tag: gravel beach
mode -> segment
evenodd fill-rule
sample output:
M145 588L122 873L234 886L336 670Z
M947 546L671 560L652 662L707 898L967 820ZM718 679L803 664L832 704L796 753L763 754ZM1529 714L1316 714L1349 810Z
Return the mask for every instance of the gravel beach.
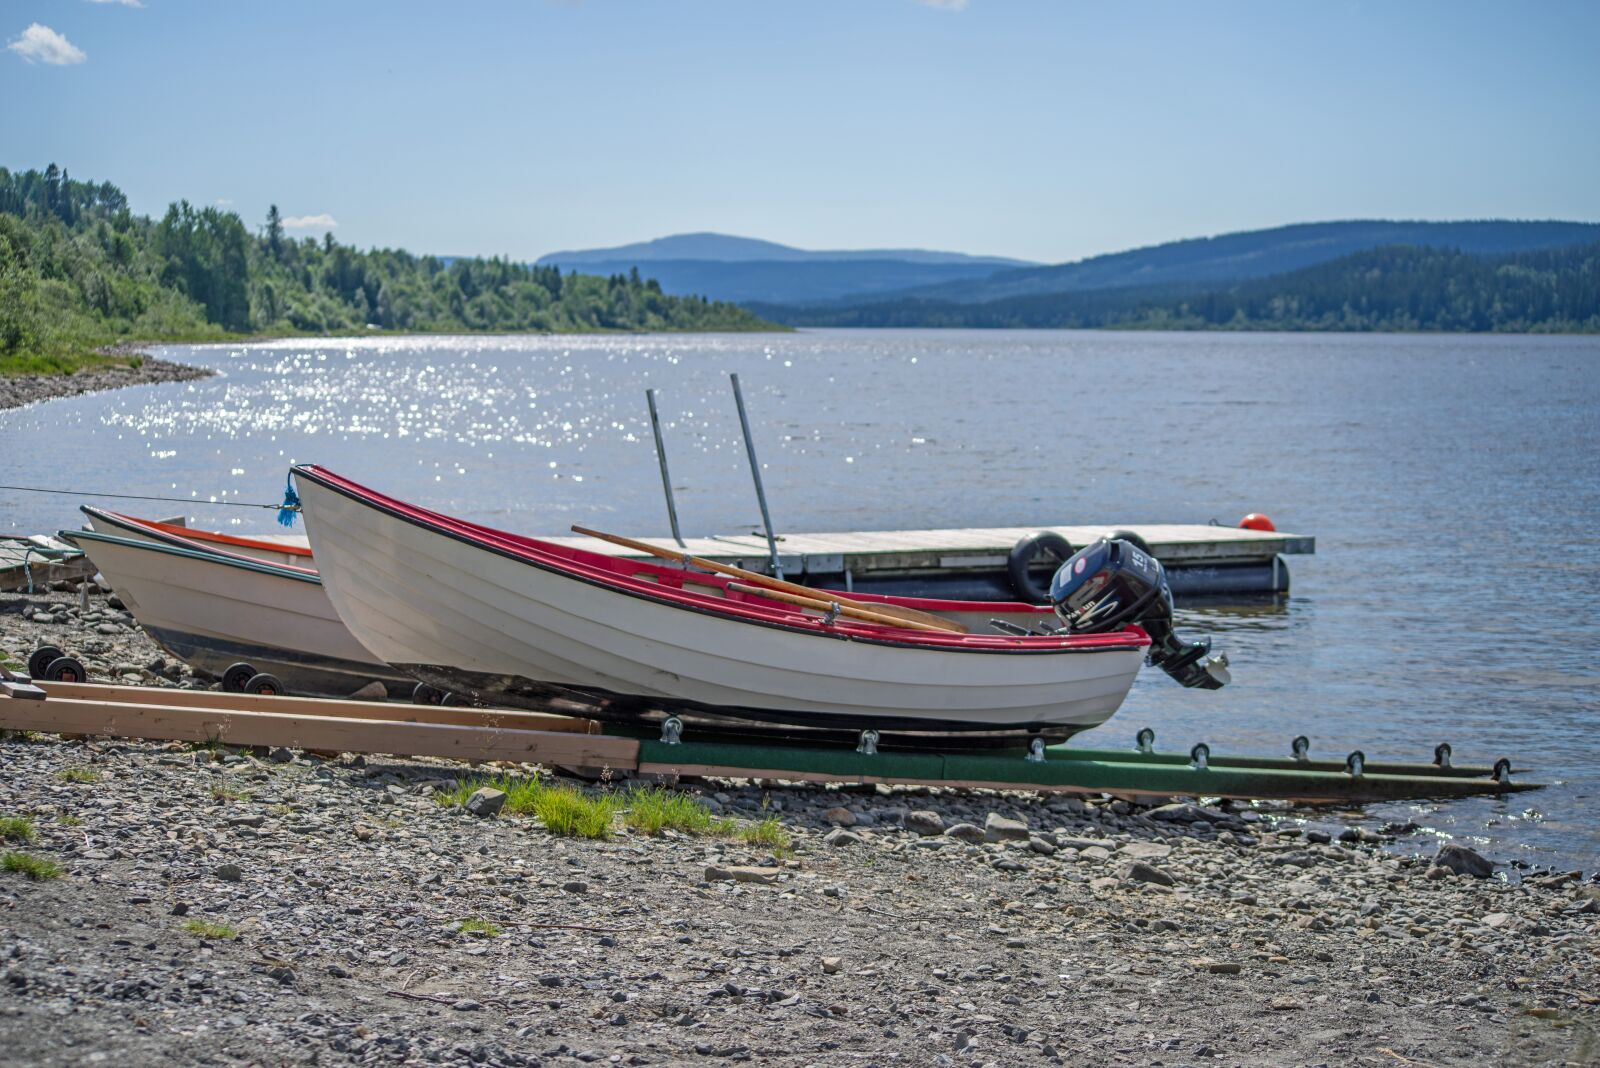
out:
M213 376L212 370L170 362L145 354L139 346L119 345L100 350L103 354L119 356L142 355L140 366L112 365L84 369L68 375L28 375L0 377L0 409L14 408L41 401L136 385L193 380Z
M827 789L770 783L686 782L682 787L737 827L775 818L793 845L775 852L724 833L647 835L618 822L607 840L560 837L528 815L477 816L443 794L474 775L532 772L435 761L35 737L0 741L0 816L26 819L0 848L59 865L58 879L0 869L0 1060L17 1065L663 1064L884 1065L1600 1064L1600 884L1571 872L1508 880L1452 846L1437 858L1396 855L1383 834L1315 832L1283 806L1133 806L1117 800L899 788ZM208 685L171 666L107 599L63 590L40 596L0 595L0 648L15 662L43 640L84 655L93 674L157 685Z

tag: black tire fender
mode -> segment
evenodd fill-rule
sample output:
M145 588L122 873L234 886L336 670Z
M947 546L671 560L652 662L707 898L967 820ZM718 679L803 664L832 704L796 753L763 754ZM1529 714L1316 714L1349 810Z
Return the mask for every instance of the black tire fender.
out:
M1104 535L1107 540L1123 540L1130 543L1147 555L1154 558L1154 554L1146 540L1136 532L1125 529L1116 529Z
M1076 550L1064 536L1051 531L1040 531L1021 538L1009 553L1007 567L1010 584L1020 600L1032 605L1041 605L1049 603L1049 581L1042 584L1031 574L1030 566L1040 554L1055 556L1058 565L1073 556Z

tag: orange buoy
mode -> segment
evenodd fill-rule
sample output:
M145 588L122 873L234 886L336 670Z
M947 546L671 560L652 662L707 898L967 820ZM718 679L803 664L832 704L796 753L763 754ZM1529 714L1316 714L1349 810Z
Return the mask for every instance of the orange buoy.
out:
M1243 517L1237 525L1241 528L1262 531L1275 532L1276 528L1272 521L1264 514L1253 512Z

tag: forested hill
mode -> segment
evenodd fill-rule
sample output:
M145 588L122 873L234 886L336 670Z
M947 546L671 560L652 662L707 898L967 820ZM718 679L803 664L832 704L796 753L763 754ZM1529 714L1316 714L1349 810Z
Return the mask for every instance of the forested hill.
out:
M174 203L159 221L130 213L125 195L113 184L76 181L52 165L44 171L0 172L0 371L69 369L95 347L118 340L195 340L244 334L339 333L374 329L421 332L520 331L752 330L772 327L734 304L663 294L658 285L634 272L603 277L490 259L457 259L446 265L435 257L385 249L361 251L333 240L295 239L286 235L275 207L255 234L233 212Z
M1491 220L1433 221L1352 220L1308 223L1175 241L1052 266L1031 266L998 271L979 281L948 283L884 295L884 299L910 298L983 304L1015 297L1137 286L1184 285L1222 286L1295 271L1381 247L1408 246L1453 249L1479 255L1506 255L1600 242L1600 224L1564 221Z
M1309 268L1225 286L1139 286L1013 298L976 304L912 299L848 306L789 307L750 305L758 313L791 325L868 327L1111 328L1523 332L1600 332L1600 244L1483 257L1452 249L1393 246L1362 252Z

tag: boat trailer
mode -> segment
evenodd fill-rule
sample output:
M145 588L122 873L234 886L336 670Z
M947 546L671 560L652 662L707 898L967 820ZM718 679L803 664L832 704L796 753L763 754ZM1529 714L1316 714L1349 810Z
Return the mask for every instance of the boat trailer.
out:
M972 752L879 751L875 732L863 731L854 749L683 738L681 726L669 719L657 739L606 733L601 724L587 719L523 711L277 696L32 680L0 669L0 729L106 738L171 740L242 747L279 746L325 753L370 753L442 757L474 762L513 761L660 778L704 777L1102 794L1134 799L1186 796L1313 803L1349 803L1506 794L1540 787L1515 777L1508 758L1487 767L1454 765L1449 745L1437 746L1432 764L1369 761L1358 751L1341 760L1312 760L1306 738L1295 738L1289 758L1213 754L1203 742L1185 754L1156 752L1151 730L1140 731L1136 747L1127 751L1044 745L1041 740L1024 750Z

